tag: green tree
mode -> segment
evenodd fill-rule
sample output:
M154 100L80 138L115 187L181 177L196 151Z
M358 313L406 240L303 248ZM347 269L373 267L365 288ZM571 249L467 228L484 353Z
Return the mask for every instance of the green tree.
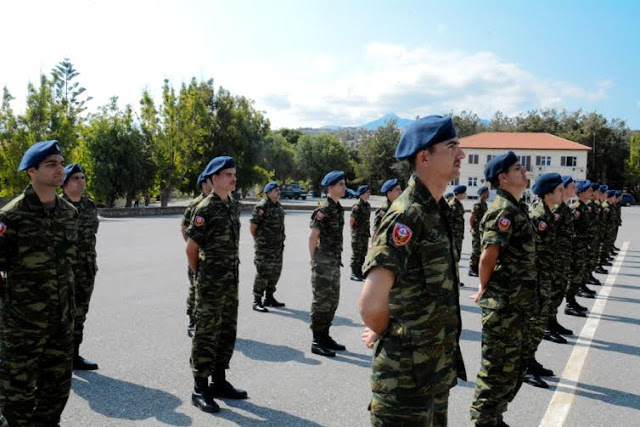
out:
M632 192L637 198L640 187L640 132L634 132L631 137L629 146L630 148L629 153L629 157L626 162L626 171L625 169L626 181L630 192Z
M302 176L310 181L314 193L319 194L321 190L321 181L325 174L333 170L342 170L348 174L352 172L352 166L349 160L349 152L345 145L341 143L337 137L327 134L322 134L315 136L304 135L300 138L296 146L295 157L296 166Z
M485 132L487 128L482 122L480 118L477 114L472 112L462 111L461 113L456 115L452 115L452 119L458 136L460 138L473 135L481 132Z
M356 167L356 172L363 182L368 183L376 191L379 189L383 182L398 175L394 166L397 162L395 158L395 151L401 136L401 132L397 129L395 120L389 120L386 125L379 128L372 134L365 137L359 148L359 156L361 161Z
M281 134L277 132L275 133L269 133L265 139L263 157L264 168L272 173L273 178L282 184L295 175L295 147Z

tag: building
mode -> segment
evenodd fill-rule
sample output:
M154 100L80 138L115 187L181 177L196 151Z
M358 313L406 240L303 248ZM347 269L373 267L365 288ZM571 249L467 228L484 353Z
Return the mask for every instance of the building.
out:
M520 158L520 163L527 168L528 189L538 176L550 172L556 172L562 175L570 175L576 180L586 180L587 168L587 153L592 148L548 133L508 132L485 132L460 139L460 145L466 155L461 166L460 176L456 181L449 183L447 191L451 191L455 185L461 184L467 186L467 194L471 197L475 197L479 188L485 184L484 173L484 168L486 164L493 156L511 150Z

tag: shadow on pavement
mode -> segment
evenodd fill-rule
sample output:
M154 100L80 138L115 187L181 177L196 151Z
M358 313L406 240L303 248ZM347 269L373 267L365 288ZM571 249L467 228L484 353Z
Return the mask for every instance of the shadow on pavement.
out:
M290 347L251 340L239 338L236 341L235 350L240 352L250 359L271 362L284 362L293 361L310 365L318 365L322 363L317 360L306 357L305 353L299 350Z
M634 304L640 304L640 299L630 298L629 298L614 296L609 295L607 298L608 301L622 302Z
M92 371L75 371L71 389L79 396L85 399L92 410L107 417L139 421L150 419L155 419L164 424L179 426L192 426L192 419L187 415L177 412L176 409L182 404L182 400L171 394L161 390L149 388L129 382L108 377Z
M595 339L591 341L590 347L597 350L610 351L615 352L622 353L634 356L640 356L640 347L624 344L618 343L614 343ZM585 346L585 344L579 343L575 343L575 345Z
M284 307L276 309L270 309L269 314L273 313L281 316L288 317L295 319L300 320L308 324L310 321L310 315L308 311L299 310L287 307ZM360 323L357 323L350 319L345 317L335 316L333 320L333 326L339 326L360 327L364 326Z
M632 325L640 325L640 319L628 317L612 315L604 314L599 314L599 319L601 320L615 322L626 323ZM591 317L595 316L594 314L590 314L589 317Z
M482 313L482 309L476 305L461 305L460 307L461 311L465 311L468 312L481 314Z
M463 329L461 333L460 339L462 340L471 341L478 341L480 342L482 338L482 334L481 332L465 329Z
M319 424L311 421L279 410L257 405L247 400L240 401L228 400L223 401L230 408L228 409L223 407L220 412L212 415L212 419L221 418L235 423L240 426L257 425L292 426L311 427L322 426ZM244 411L255 416L253 417L244 415L239 411ZM215 425L214 421L211 425ZM229 409L234 408L234 410Z
M625 407L633 409L638 409L640 406L640 397L639 395L603 387L577 382L576 385L576 390L563 387L557 387L557 385L552 385L549 390L559 390L564 392L571 393L575 391L575 395L588 398L606 403L612 405Z

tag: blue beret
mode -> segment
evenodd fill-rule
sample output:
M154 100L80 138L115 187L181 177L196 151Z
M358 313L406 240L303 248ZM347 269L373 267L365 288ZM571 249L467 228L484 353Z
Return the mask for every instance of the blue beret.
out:
M607 193L607 197L614 197L616 195L616 191L614 190L608 190Z
M39 165L48 155L61 155L61 150L59 142L56 140L51 140L49 141L44 141L38 142L28 148L24 154L18 169L20 171Z
M390 191L395 187L399 185L398 179L393 178L395 179L390 179L384 182L380 190L382 194L385 194Z
M622 195L622 191L620 190L616 190L616 196L619 197Z
M545 173L547 174L540 175L535 182L532 188L533 193L540 197L542 197L546 194L553 192L559 185L563 185L563 181L561 175L557 173Z
M599 190L600 192L604 192L603 193L608 191L608 186L603 184L604 185L600 185Z
M83 168L78 164L76 163L72 163L65 166L64 170L63 185L66 184L66 183L70 176L76 173L81 172L79 173L84 173L84 172Z
M591 181L587 180L583 181L581 181L577 183L577 193L579 194L584 192L591 188Z
M356 192L357 196L359 197L361 196L368 191L370 191L370 189L368 185L363 185L359 186Z
M222 170L235 167L235 163L232 157L228 156L220 156L212 159L202 173L205 178L215 174Z
M599 190L600 186L600 184L596 182L591 182L590 188L591 186L592 190L597 191Z
M205 182L206 178L204 175L204 171L198 176L197 181L197 187L199 190L204 182Z
M449 198L454 196L454 194L450 192L448 194L447 192L444 196L445 199L449 199Z
M518 157L511 151L507 151L509 152L503 154L492 157L490 161L485 165L485 179L490 182L494 181L498 176L498 175L507 171L511 166L519 161Z
M329 186L334 185L341 180L345 179L345 175L343 171L333 171L326 174L321 183L322 186Z
M404 160L410 158L418 152L438 143L450 140L457 136L451 117L444 117L436 115L432 115L417 120L410 125L402 136L396 150L395 156L397 160Z
M454 187L453 191L454 195L456 195L466 193L467 187L463 185L459 185L455 187Z
M562 181L565 188L572 182L574 182L573 178L569 175L565 175L567 176L562 176Z
M484 186L483 186L479 188L477 192L478 196L480 196L485 192L489 190L488 187Z
M266 184L263 190L264 195L265 194L279 187L279 186L278 182L273 181Z

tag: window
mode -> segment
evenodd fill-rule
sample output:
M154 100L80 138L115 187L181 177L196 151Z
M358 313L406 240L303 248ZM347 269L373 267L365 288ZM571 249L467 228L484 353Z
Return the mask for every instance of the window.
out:
M469 162L469 164L478 164L479 162L479 155L477 154L471 154L468 156Z
M561 159L561 166L574 167L578 166L577 165L577 157L573 156L562 156Z
M551 157L549 156L536 156L536 166L544 167L545 166L551 166Z
M518 158L518 160L521 165L521 166L525 167L526 171L531 171L532 169L531 160L531 156L517 156Z
M452 186L455 185L459 185L459 178L457 178L453 181L451 181L447 184Z
M473 187L477 186L477 177L468 177L468 185L469 187Z
M487 155L487 163L492 159L493 155L489 155L491 154Z

